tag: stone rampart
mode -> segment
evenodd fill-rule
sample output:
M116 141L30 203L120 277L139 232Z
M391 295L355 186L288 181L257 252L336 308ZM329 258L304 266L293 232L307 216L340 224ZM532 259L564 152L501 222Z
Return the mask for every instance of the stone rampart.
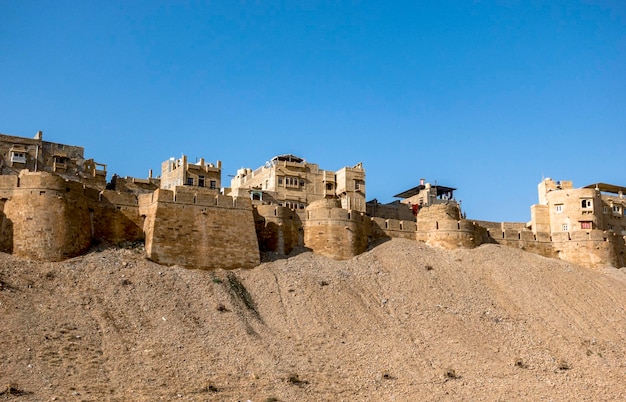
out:
M138 200L136 194L122 193L110 190L105 190L97 193L97 200L91 210L92 234L94 238L103 241L116 244L128 241L132 242L139 241L144 239L143 228L143 220L139 213Z
M91 246L90 200L84 196L84 186L77 182L67 181L56 175L43 172L34 173L23 171L16 181L4 179L0 185L17 184L12 190L6 187L2 188L7 196L3 206L2 233L3 238L0 242L5 250L19 256L37 260L57 261L76 256L85 252Z
M153 261L167 265L176 264L191 268L216 269L252 268L260 263L259 250L250 200L245 198L234 198L216 194L208 189L194 188L192 192L178 187L175 191L159 189L152 194L139 195L139 214L145 217L144 225L146 253Z
M482 243L495 243L520 249L547 257L560 259L592 268L611 266L621 267L626 265L626 252L625 237L614 233L600 230L570 231L555 232L551 234L547 232L534 233L522 223L503 223L497 222L477 221L476 223L485 230Z
M416 239L427 244L447 249L452 249L461 247L466 248L472 248L482 243L483 238L482 229L472 221L461 219L459 207L456 203L451 202L446 204L436 204L420 209L417 218Z
M259 245L260 251L273 252L283 255L289 254L295 247L303 245L303 227L299 215L292 210L286 207L275 205L259 205L254 208L254 214L255 224Z
M113 243L144 240L148 257L159 263L206 269L223 268L254 267L260 263L259 251L269 251L287 255L296 247L304 245L316 253L336 259L348 259L363 252L376 240L391 238L406 238L449 249L461 247L471 248L483 243L495 243L591 267L626 266L626 241L623 235L601 230L544 231L530 230L525 223L462 220L458 205L454 202L438 204L423 208L418 213L417 222L368 216L360 212L342 209L338 199L324 199L313 202L304 210L295 210L275 205L259 205L253 208L249 198L224 196L216 190L187 186L141 194L93 188L52 173L23 171L18 175L0 175L0 250L31 259L53 261L74 257L85 252L95 240Z
M569 235L553 236L552 246L557 257L563 260L594 268L608 267L612 266L617 267L622 267L626 266L626 236L622 236L611 232L599 230L592 230L588 231L583 231L571 232Z
M374 241L387 238L401 238L413 240L416 238L416 222L409 220L387 219L379 217L371 217L370 222L369 237Z
M351 258L365 251L368 245L367 227L365 221L370 219L359 212L341 209L339 199L322 199L309 204L306 210L306 218L304 222L304 245L310 248L317 254L323 255L334 259L343 260Z

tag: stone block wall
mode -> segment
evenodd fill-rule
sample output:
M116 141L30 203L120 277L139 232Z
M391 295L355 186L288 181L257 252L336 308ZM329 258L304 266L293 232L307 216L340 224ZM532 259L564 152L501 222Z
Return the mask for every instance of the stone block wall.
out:
M374 241L387 238L401 238L413 240L416 238L416 228L417 230L416 222L411 220L388 219L377 217L371 217L370 220L369 237Z
M312 202L306 210L296 210L274 205L257 205L254 210L248 197L232 197L221 195L215 190L188 186L138 195L131 193L92 188L52 173L22 171L20 175L0 175L0 250L35 260L56 261L80 255L87 251L93 240L115 243L144 240L148 257L159 263L205 269L222 268L254 267L260 263L259 251L273 251L287 256L295 247L304 245L319 254L336 259L348 259L365 251L376 240L391 238L408 238L443 248L474 247L483 243L496 243L591 267L626 266L626 238L611 231L595 230L560 231L555 233L532 231L524 223L473 221L462 219L456 203L434 205L420 209L417 222L368 216L360 212L342 209L339 199L324 199Z
M96 199L90 212L91 216L92 232L93 238L102 241L117 244L127 241L133 242L142 240L144 239L143 228L143 218L139 215L138 199L135 194L125 193L120 193L110 190L105 190L95 194Z
M552 246L557 257L563 260L583 265L592 268L611 267L626 267L626 236L622 236L611 232L599 230L591 230L586 232L580 231L570 233L569 236L559 233L560 236L553 236Z
M521 223L504 223L498 222L476 221L477 225L485 230L481 243L495 243L520 249L547 257L560 259L592 268L605 267L609 266L620 267L626 266L626 237L608 231L594 230L550 233L546 232L534 232L528 229Z
M12 220L7 218L4 212L5 206L7 200L4 198L0 198L0 252L11 253L13 252L13 226L14 224Z
M292 210L288 208L276 205L257 205L254 209L255 224L259 245L260 251L275 252L284 255L289 254L295 247L303 245L303 227L299 215Z
M252 268L260 263L259 250L250 199L210 194L210 190L197 188L195 200L191 193L177 188L176 191L159 189L152 194L139 196L139 213L145 217L144 228L146 240L146 254L156 262L168 265L176 264L191 268L216 269Z
M91 246L90 202L84 194L84 186L77 182L67 181L56 175L43 172L32 173L24 171L19 176L17 186L12 189L4 188L3 192L11 190L12 194L3 202L2 231L3 238L0 242L5 250L19 256L37 260L58 261L82 254Z
M421 208L417 216L417 221L416 240L430 245L448 249L452 249L461 247L466 248L472 248L480 245L483 241L483 236L481 228L473 222L460 218L460 211L457 203L451 203L447 204L435 204Z
M323 199L311 203L306 209L306 218L304 222L304 245L312 249L315 253L339 260L349 259L367 250L368 244L368 237L367 230L369 226L369 219L359 212L342 209L339 199Z

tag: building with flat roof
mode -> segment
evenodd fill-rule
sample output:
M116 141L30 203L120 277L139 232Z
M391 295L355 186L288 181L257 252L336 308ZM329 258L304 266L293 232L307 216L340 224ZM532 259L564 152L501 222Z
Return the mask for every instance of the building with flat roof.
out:
M547 177L538 186L538 193L539 203L531 207L531 224L533 232L547 232L551 233L598 230L606 231L626 236L626 218L625 214L626 202L624 195L626 188L622 186L602 183L592 184L579 188L574 188L572 181L556 181Z
M218 160L216 164L210 163L206 163L204 159L200 158L196 163L188 163L187 156L183 155L180 159L171 158L163 162L161 166L160 188L165 189L173 189L178 186L187 186L205 188L213 190L220 190L221 186L221 171L222 163Z
M29 138L0 134L0 175L18 175L23 170L34 172L42 171L57 174L69 180L82 182L103 189L106 185L106 165L96 162L92 159L85 159L83 147L44 141L42 131L38 131L34 138Z
M287 154L275 156L264 165L254 170L247 168L239 169L231 181L231 195L238 196L249 196L254 202L262 204L273 204L295 209L304 209L312 202L326 198L339 198L341 202L341 208L365 212L365 171L361 163L334 171L320 169L317 164L311 163L295 155Z

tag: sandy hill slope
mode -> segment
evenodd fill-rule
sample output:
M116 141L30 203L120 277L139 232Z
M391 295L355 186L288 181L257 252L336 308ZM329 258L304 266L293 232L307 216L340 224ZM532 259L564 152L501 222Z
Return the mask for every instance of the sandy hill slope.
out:
M392 240L348 261L339 262L305 252L292 257L268 262L252 270L203 271L161 266L144 259L141 250L121 249L100 251L60 263L33 263L0 254L0 399L24 401L130 401L178 400L199 401L272 401L547 400L626 400L626 270L593 270L496 245L485 245L473 250L446 251L404 240Z

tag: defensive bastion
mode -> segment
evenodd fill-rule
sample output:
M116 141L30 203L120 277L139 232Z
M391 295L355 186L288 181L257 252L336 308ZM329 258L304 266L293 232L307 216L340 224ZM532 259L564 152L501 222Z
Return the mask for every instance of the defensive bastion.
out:
M260 252L273 252L284 256L297 247L306 247L319 254L338 259L348 259L367 250L369 244L384 238L396 237L415 238L415 223L390 219L372 218L361 212L342 209L338 199L327 199L314 202L304 210L296 210L274 205L253 206L249 198L223 196L216 190L178 186L173 190L158 189L148 194L119 193L113 190L99 190L51 173L22 171L19 176L8 175L0 176L0 250L33 260L58 261L84 254L94 242L118 243L144 241L147 257L162 264L207 269L252 268L260 263Z
M463 219L457 204L453 202L431 205L420 210L415 221L372 217L362 212L343 209L338 199L330 198L313 202L303 210L273 205L252 205L249 198L223 196L216 189L177 187L173 190L158 189L150 193L138 194L96 189L51 173L22 171L19 176L0 174L0 250L26 258L45 261L57 261L84 254L94 242L118 243L144 241L147 257L162 264L205 269L251 268L260 264L260 252L271 252L284 256L301 246L318 254L337 259L348 259L365 251L373 244L387 238L406 238L449 249L475 247L481 244L494 243L517 248L552 258L558 258L591 267L624 266L625 241L623 236L600 230L554 233L534 233L523 223L498 223Z
M366 212L359 200L365 196L364 170L361 164L347 170L352 176L335 176L329 171L318 174L317 165L295 162L291 172L288 198L321 186L326 189L308 203L286 202L284 206L254 198L258 194L269 195L256 187L248 192L239 189L232 197L222 194L216 186L203 187L209 173L215 173L216 185L221 164L187 163L186 158L173 162L196 175L182 176L167 189L159 188L160 179L123 179L115 175L106 187L82 171L92 165L82 163L82 149L76 161L54 154L51 169L38 171L16 170L20 165L29 165L33 146L36 156L40 145L37 139L36 144L8 145L4 161L6 174L0 174L0 251L40 261L57 261L84 254L95 243L144 242L147 257L162 264L205 269L251 268L259 264L261 253L270 252L284 257L300 247L334 259L348 259L389 238L405 238L444 248L472 248L489 242L518 248L550 258L558 258L590 267L626 266L626 201L621 187L600 183L575 190L569 182L546 179L539 184L539 203L531 208L531 223L519 223L476 221L465 219L452 195L454 189L421 182L419 186L405 192L406 201L380 205L373 199L373 214ZM60 166L73 166L80 173L76 177L56 173ZM308 169L314 169L312 177L321 180L319 185L309 181ZM3 136L16 143L21 138ZM279 185L283 178L273 177ZM359 210L347 209L354 204Z

